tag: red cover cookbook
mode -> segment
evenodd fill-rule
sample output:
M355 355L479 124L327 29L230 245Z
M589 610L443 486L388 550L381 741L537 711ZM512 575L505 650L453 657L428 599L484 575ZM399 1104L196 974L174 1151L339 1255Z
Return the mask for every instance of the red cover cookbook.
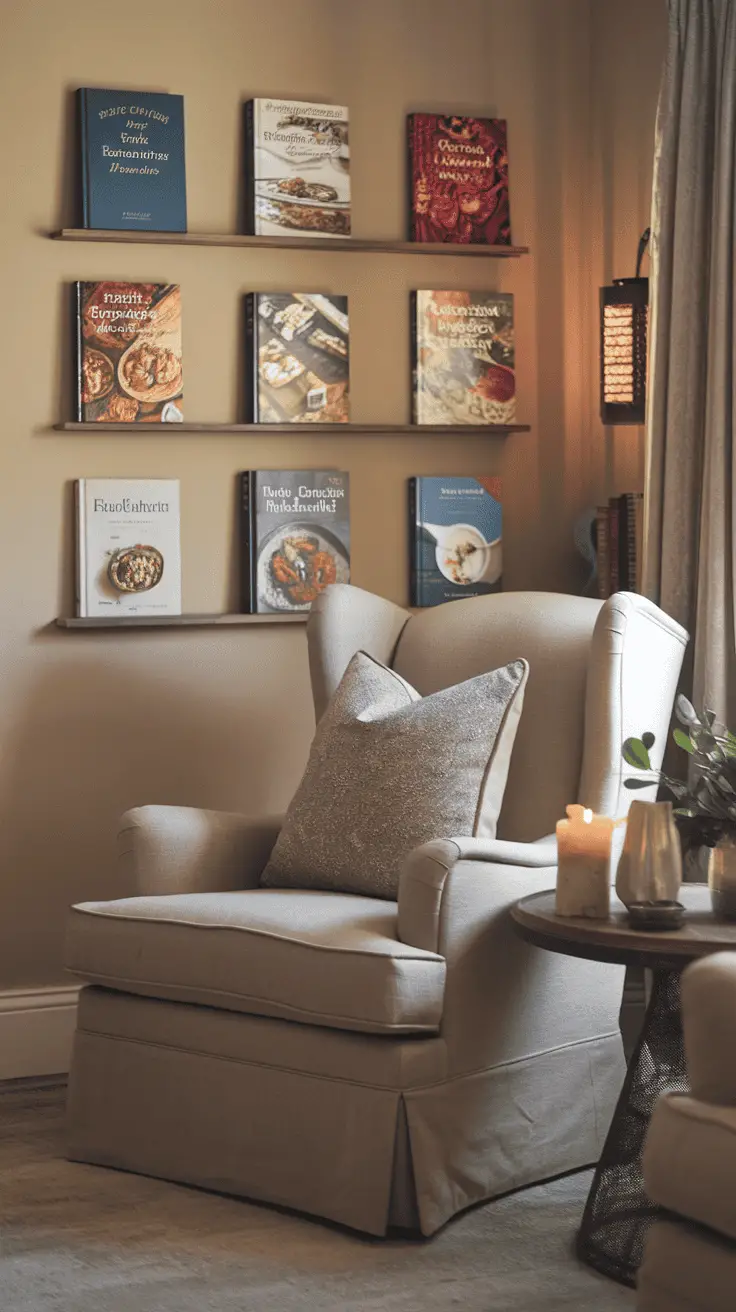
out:
M508 181L507 133L505 120L416 113L408 116L408 132L410 179L410 240L418 242L511 245Z

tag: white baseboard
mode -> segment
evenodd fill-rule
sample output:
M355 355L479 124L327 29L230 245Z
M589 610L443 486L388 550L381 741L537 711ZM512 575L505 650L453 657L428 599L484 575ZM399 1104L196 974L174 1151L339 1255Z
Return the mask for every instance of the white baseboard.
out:
M75 1026L79 987L73 985L30 989L19 989L0 992L0 1081L27 1077L65 1073L69 1070L72 1040Z

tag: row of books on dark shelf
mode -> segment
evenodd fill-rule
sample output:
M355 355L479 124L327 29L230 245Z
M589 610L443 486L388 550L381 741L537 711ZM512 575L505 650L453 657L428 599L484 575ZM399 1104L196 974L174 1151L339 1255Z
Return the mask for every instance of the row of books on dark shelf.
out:
M77 422L124 423L183 422L182 301L180 285L105 281L75 283L75 317L77 356L75 411ZM411 313L413 422L419 424L484 425L513 423L516 413L513 295L480 291L419 290L411 293ZM347 296L314 292L251 292L245 298L248 360L246 367L247 420L256 423L345 423L350 421L350 333Z
M183 96L179 95L83 88L77 92L80 130L83 226L96 229L185 232L187 227ZM323 238L349 237L351 230L349 118L348 107L282 98L256 98L246 103L246 230L257 235L285 235L290 231ZM508 186L507 127L504 119L416 112L407 117L407 139L409 159L409 239L418 242L503 245L511 244Z
M239 473L240 606L243 613L282 614L305 611L329 585L351 581L350 474L336 470L256 470ZM180 535L180 487L178 479L81 479L76 481L76 611L80 617L166 616L182 614L182 569ZM408 485L410 604L420 607L501 590L502 582L502 483L495 477L446 476L412 477Z
M643 494L629 492L610 498L608 504L597 507L595 526L598 590L599 596L604 599L618 591L639 591L641 584L641 571L643 528Z

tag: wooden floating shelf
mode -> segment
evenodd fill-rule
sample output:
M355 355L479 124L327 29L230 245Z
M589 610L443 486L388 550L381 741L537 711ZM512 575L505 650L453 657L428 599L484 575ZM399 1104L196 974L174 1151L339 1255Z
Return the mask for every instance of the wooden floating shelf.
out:
M303 250L328 252L368 253L452 257L518 258L529 253L529 247L524 246L439 243L423 243L352 238L320 238L291 236L262 236L239 234L187 232L183 233L65 228L50 233L51 237L58 240L131 244L144 244Z
M56 625L63 629L122 629L151 628L216 627L231 627L245 625L258 625L306 623L309 612L289 612L282 614L206 614L164 615L158 616L150 615L116 617L108 616L57 618Z
M449 435L456 436L502 436L510 433L531 431L531 426L523 424L497 425L424 425L336 423L234 424L209 423L147 423L67 422L54 425L54 431L85 433L125 432L130 436L145 433L156 433L174 436L178 433L206 433L227 435L292 436L313 434L337 437L356 434L372 436L410 435L421 437Z

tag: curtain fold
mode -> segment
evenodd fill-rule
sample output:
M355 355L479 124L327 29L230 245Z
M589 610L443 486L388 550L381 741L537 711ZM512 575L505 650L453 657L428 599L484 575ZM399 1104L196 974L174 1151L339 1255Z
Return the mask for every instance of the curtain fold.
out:
M734 411L734 244L736 240L736 0L669 0L669 35L657 122L652 222L652 305L643 591L688 628L692 638L693 695L696 703L708 705L729 722L736 722L736 647L733 588L736 576L732 466Z

